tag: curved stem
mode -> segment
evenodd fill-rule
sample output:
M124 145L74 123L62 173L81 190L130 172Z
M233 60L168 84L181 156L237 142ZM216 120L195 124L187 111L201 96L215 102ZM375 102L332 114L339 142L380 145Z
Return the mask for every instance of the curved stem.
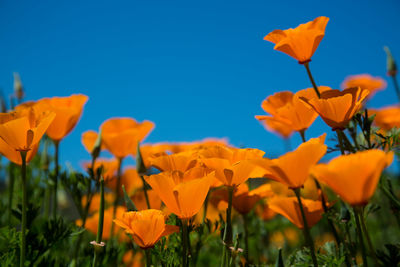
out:
M232 233L232 225L231 220L232 204L234 187L232 186L228 186L228 205L226 213L226 224L224 230L223 242L224 242L221 265L221 267L225 267L227 263L229 263L230 258L231 256L231 252L229 248L232 246L232 238L233 240Z
M341 134L341 130L337 129L336 131L338 139L339 147L342 155L344 155L345 154L343 142Z
M308 76L312 84L316 94L317 94L318 98L320 98L320 93L316 84L310 70L309 66L309 62L307 62L303 64L305 67L307 71Z
M143 176L144 175L140 175L141 181L142 179L143 186L143 190L145 198L145 199L148 209L151 209L149 199L147 190L146 183Z
M310 231L307 220L305 214L301 199L300 194L300 188L293 189L294 193L295 192L299 205L302 216L304 228L303 228L306 241L307 241L310 251L314 267L318 267L317 259L315 254L315 250L313 240L311 236Z
M26 252L26 242L27 214L26 210L27 204L27 191L26 170L26 157L27 151L20 151L22 162L21 168L22 184L23 197L22 202L22 218L21 233L22 237L21 240L20 261L20 266L23 267L25 262Z
M397 79L396 75L392 75L391 74L394 85L395 90L397 95L399 99L400 102L400 89Z
M54 219L56 218L57 212L57 192L58 184L59 166L59 141L54 141L55 149L55 165L54 182L53 201L53 207L52 214Z

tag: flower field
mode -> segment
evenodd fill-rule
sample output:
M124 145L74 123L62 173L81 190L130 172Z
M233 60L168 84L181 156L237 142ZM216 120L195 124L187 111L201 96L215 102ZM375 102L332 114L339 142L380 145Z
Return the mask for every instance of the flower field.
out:
M322 16L289 29L273 29L264 37L266 49L273 53L283 53L294 59L309 80L310 88L294 91L280 91L261 99L260 114L254 114L254 123L287 140L293 135L301 136L302 143L275 157L270 157L270 152L255 148L233 146L224 139L206 138L200 141L148 143L146 139L152 132L157 123L150 120L139 121L130 117L110 117L95 129L81 133L81 144L86 150L88 159L79 171L59 159L63 152L63 140L78 124L90 96L77 93L69 96L51 96L34 101L24 101L25 88L18 74L14 73L14 91L11 101L1 100L0 127L0 152L2 156L0 171L3 175L0 199L0 266L278 266L400 266L400 186L398 164L400 137L400 106L396 105L375 109L367 109L367 104L380 90L394 90L400 100L397 67L390 50L386 47L388 80L366 74L348 76L339 89L319 85L312 71L312 58L323 41L328 23L336 23ZM332 130L310 137L307 131L318 117ZM133 159L136 165L126 164Z

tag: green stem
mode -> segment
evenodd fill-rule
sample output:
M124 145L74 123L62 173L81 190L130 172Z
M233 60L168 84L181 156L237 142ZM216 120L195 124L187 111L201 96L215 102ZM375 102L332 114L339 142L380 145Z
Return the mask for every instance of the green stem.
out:
M98 257L101 250L101 247L99 247L99 243L100 245L102 241L102 237L104 218L104 180L102 176L100 179L100 205L98 221L98 226L96 239L96 243L97 243L94 247L94 255L93 262L92 266L94 267L97 266Z
M22 202L22 220L21 233L22 237L21 240L20 261L20 266L22 267L25 265L26 249L26 240L27 222L27 214L26 210L27 206L27 191L26 170L26 157L27 151L20 151L22 162L21 168L22 184L23 197Z
M15 164L11 162L10 161L9 168L9 187L8 206L8 225L11 225L12 212L13 196L14 191L15 177L14 172Z
M233 240L232 233L232 225L231 220L232 204L234 187L232 186L228 186L228 205L226 213L226 223L224 231L223 240L224 243L222 257L221 267L225 267L227 262L228 264L230 259L231 255L231 251L230 248L232 245L232 238Z
M116 213L119 201L120 201L120 190L121 186L122 168L122 164L123 158L119 158L118 161L117 179L115 191L115 198L113 208L113 215L112 220L114 220L116 216ZM113 236L114 232L114 222L111 226L110 240Z
M362 255L363 261L363 266L368 267L368 265L366 253L365 246L362 234L362 231L358 214L356 207L353 207L355 220L356 222L356 228L359 239L361 246Z
M295 192L299 205L302 216L304 227L303 229L304 231L305 238L308 244L310 251L314 267L318 267L317 259L315 254L315 250L313 241L305 214L301 199L300 194L300 188L293 189L294 193Z
M57 192L58 184L59 166L59 141L54 141L55 149L55 165L54 182L53 201L53 207L52 214L54 219L56 218L57 212Z
M309 62L307 62L303 64L305 67L307 71L308 76L312 84L316 94L317 94L318 98L320 98L320 93L316 84L310 70L309 66Z
M151 209L150 204L150 203L147 190L146 183L144 179L143 175L140 175L141 181L142 179L143 186L143 190L145 198L145 199L148 209Z
M204 202L204 206L203 213L202 223L204 223L207 217L206 218L207 214L208 205L209 195L210 193L208 192Z
M45 191L44 210L44 214L45 218L48 218L50 213L51 203L51 192L52 192L51 188L47 182L47 185ZM47 178L49 177L49 172L50 171L46 170L44 172L44 177Z
M343 142L341 134L341 130L337 129L336 130L336 131L338 139L339 147L342 155L346 154L345 153L344 149Z
M359 212L361 227L363 232L367 240L367 243L371 254L374 260L375 266L379 266L379 264L378 260L376 256L376 251L371 240L369 233L367 230L365 220L363 215L363 211L361 208Z
M152 263L151 262L151 248L147 248L149 249L144 249L146 260L146 267L150 267Z
M244 233L245 250L244 251L246 262L246 266L250 264L249 254L249 250L248 235L248 223L246 214L242 214L243 221Z
M182 225L182 266L184 267L188 266L187 250L188 244L188 227L187 223L188 223L186 219L182 219L181 221Z

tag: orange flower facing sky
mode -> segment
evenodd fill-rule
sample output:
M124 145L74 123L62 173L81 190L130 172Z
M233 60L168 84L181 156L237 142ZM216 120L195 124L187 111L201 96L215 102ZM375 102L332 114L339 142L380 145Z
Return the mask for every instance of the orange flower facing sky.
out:
M48 112L38 113L33 108L29 108L17 112L5 113L0 113L0 136L8 146L17 151L29 151L34 149L54 119L56 115L54 112Z
M194 167L197 163L197 156L193 153L195 152L188 151L186 152L182 152L170 155L163 155L156 157L154 157L151 161L151 165L161 171L175 171L175 170L183 172L187 171L189 169Z
M328 22L329 18L322 16L318 17L312 21L304 24L301 24L297 27L293 29L292 28L285 30L275 30L268 34L264 39L271 42L275 44L274 49L283 52L296 59L301 64L303 64L310 61L319 44L323 38L325 34L325 29Z
M310 168L316 164L325 154L327 150L327 146L324 143L326 134L325 134L318 138L313 138L306 142L301 144L296 150L287 153L276 159L266 159L266 158L254 160L256 164L266 169L267 172L266 177L274 180L286 185L291 189L300 188L303 186L310 174Z
M273 120L277 123L284 125L286 129L291 129L300 132L304 131L311 126L318 115L314 110L301 99L302 98L308 99L317 98L317 96L313 88L308 88L299 91L294 94L288 91L280 92L266 98L262 103L263 110L272 116L260 115L254 116L261 121L268 120L267 125ZM322 92L331 89L325 86L320 86L318 91Z
M189 219L197 213L198 213L206 197L214 177L214 173L209 173L206 168L196 167L183 173L178 171L166 172L149 176L145 176L146 181L159 196L168 209L182 219Z
M379 109L371 109L369 110L369 114L371 115L375 114L376 115L374 119L373 123L380 128L387 131L395 127L400 128L400 107L398 106L388 106L390 107L386 107Z
M66 135L70 133L80 119L84 106L88 99L87 95L78 94L67 97L61 97L45 98L38 101L35 105L39 110L48 110L52 111L57 115L45 133L54 141L59 141L65 137Z
M390 165L393 159L393 153L386 153L380 150L373 149L346 155L340 156L332 160L327 164L320 164L314 167L312 171L313 175L320 181L327 185L346 202L353 206L366 205L374 193L382 172L386 167Z
M326 124L330 126L333 130L340 129L344 129L355 114L363 107L363 103L369 93L368 89L363 89L359 87L355 88L349 88L342 91L338 90L328 90L321 92L320 98L314 98L310 99L302 98L304 101L314 108L315 111L319 114Z
M295 225L299 228L303 228L304 226L300 208L298 201L296 197L275 197L268 201L268 205L270 209L280 214L285 217ZM302 198L301 200L304 210L305 216L307 220L308 226L311 227L317 223L321 219L324 212L323 206L321 201L316 201Z
M151 248L163 237L168 235L179 231L179 226L169 225L165 224L165 217L161 210L149 209L145 210L136 212L132 211L123 213L122 217L118 217L114 221L117 225L125 229L126 233L131 235L133 239L138 246L143 249L147 249Z
M372 97L376 92L382 90L386 88L387 84L385 80L379 77L374 77L368 74L359 74L361 75L356 75L348 76L341 85L342 89L350 88L355 87L361 87L362 89L366 89L370 91L368 98Z
M149 121L144 121L141 123L136 122L133 118L111 118L103 123L101 126L102 136L102 141L106 149L117 158L122 159L131 154L136 155L137 148L138 142L141 142L150 132L154 127L154 123Z

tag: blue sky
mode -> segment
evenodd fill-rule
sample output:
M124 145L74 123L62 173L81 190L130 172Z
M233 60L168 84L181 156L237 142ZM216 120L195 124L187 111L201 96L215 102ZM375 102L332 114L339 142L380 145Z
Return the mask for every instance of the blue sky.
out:
M13 72L19 72L26 89L26 100L33 100L54 96L67 96L74 93L88 94L89 99L79 124L61 143L61 160L70 162L76 167L81 159L90 158L80 143L81 132L91 129L97 130L103 121L112 117L132 117L140 121L151 120L157 125L146 141L150 142L199 140L208 137L227 137L233 145L263 149L270 156L283 153L284 147L281 139L265 130L253 116L264 114L260 106L263 99L276 92L285 90L296 91L311 86L304 68L287 55L273 50L273 44L262 40L272 30L293 27L322 15L330 17L325 36L313 57L310 67L318 84L338 88L345 77L352 74L368 73L388 80L388 89L378 93L368 104L372 107L379 107L397 102L391 81L386 76L386 60L383 45L391 47L393 55L400 61L400 36L396 29L399 24L400 3L395 0L382 2L374 1L156 1L16 1L4 0L0 2L0 85L5 95L12 93ZM334 136L319 118L307 133L308 137L320 135L324 132ZM296 135L292 139L293 148L299 144L300 138Z

